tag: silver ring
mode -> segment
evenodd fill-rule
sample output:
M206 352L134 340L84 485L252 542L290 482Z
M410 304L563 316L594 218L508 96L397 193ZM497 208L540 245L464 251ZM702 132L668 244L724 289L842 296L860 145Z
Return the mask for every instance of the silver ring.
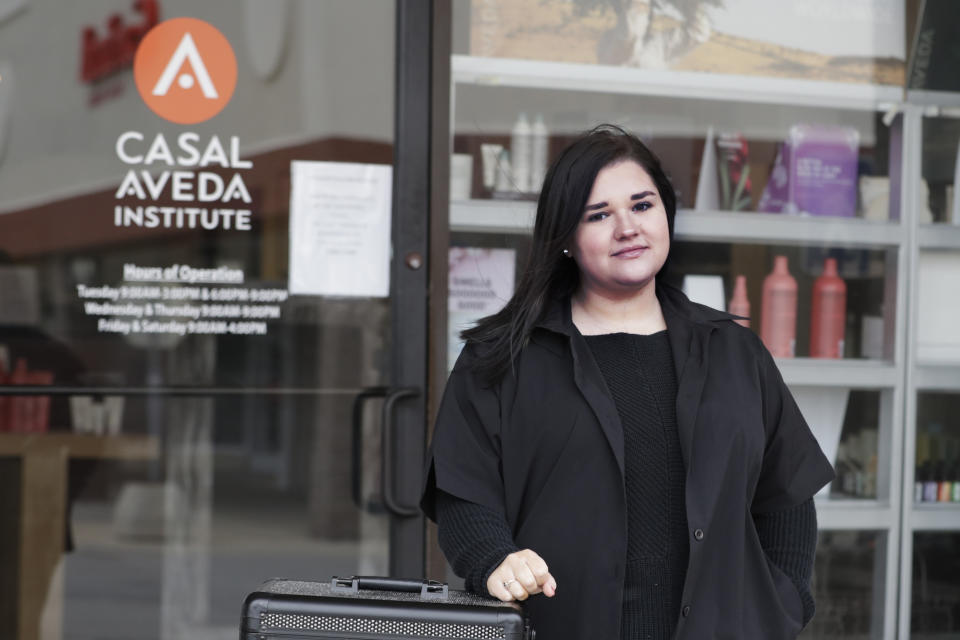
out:
M504 587L505 588L509 589L510 585L517 581L514 579L510 579L510 580L502 582L502 583Z

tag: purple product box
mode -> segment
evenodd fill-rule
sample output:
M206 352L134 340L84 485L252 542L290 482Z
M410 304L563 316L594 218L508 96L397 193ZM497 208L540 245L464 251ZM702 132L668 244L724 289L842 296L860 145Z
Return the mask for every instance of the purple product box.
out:
M794 125L790 130L788 138L779 151L769 180L762 195L758 208L761 211L830 216L852 217L856 215L859 135L856 129L845 127L833 127L806 125Z

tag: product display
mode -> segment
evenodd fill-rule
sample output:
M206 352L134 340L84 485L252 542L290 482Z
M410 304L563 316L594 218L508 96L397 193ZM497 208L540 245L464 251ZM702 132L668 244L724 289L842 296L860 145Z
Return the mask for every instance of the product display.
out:
M890 219L890 179L885 176L860 176L859 181L859 186L861 209L861 214L864 219L882 222Z
M514 179L510 151L506 150L501 150L498 156L496 167L496 179L494 189L495 193L510 195L514 195Z
M861 499L876 499L877 489L877 470L878 460L877 453L878 433L876 427L870 427L845 436L844 442L839 445L836 465L837 477L831 489L833 495L841 494L845 496Z
M789 273L787 256L777 255L775 259L773 271L764 279L762 299L761 330L761 339L773 356L784 358L794 357L796 342L797 282Z
M960 502L960 440L949 424L934 421L926 423L918 432L917 439L914 497L914 502L924 502L951 503Z
M485 143L480 145L483 182L483 187L486 192L492 192L496 186L498 178L500 158L501 154L504 150L503 146L499 144Z
M729 303L728 308L729 313L743 317L743 320L736 320L737 323L748 328L750 327L750 305L747 294L746 276L742 275L736 276L733 295Z
M776 157L770 178L758 206L760 211L829 216L853 217L856 213L858 174L859 132L854 128L805 125L794 125Z
M748 162L749 152L748 144L743 135L734 133L723 133L717 139L717 163L719 175L720 197L720 205L723 210L740 211L749 209L751 202L751 191L750 170Z
M473 157L469 154L458 154L451 154L450 180L449 187L449 196L451 200L466 200L470 198L471 193L473 169Z
M510 150L512 165L511 171L513 187L518 193L526 193L530 191L531 168L532 130L525 113L520 113L511 131L511 143Z
M532 125L531 138L530 182L527 190L537 194L542 187L548 165L549 155L549 132L541 114L537 114Z
M846 285L837 273L837 262L835 258L826 258L822 275L816 279L813 289L810 348L810 358L843 358L846 317Z

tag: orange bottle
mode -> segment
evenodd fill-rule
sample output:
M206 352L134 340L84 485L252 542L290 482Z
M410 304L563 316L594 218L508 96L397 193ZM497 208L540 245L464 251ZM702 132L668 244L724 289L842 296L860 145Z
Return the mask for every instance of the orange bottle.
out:
M814 358L842 358L844 350L846 312L846 285L837 272L837 263L835 258L826 258L823 274L816 279L813 288L811 326L810 356Z
M750 327L750 303L747 295L746 278L744 275L737 275L733 295L728 305L728 312L734 315L741 316L747 319L742 320L736 320L737 323L748 328Z
M777 255L775 259L773 271L764 279L762 299L761 338L767 348L773 356L784 358L794 357L796 339L797 284L795 279L789 274L787 256Z

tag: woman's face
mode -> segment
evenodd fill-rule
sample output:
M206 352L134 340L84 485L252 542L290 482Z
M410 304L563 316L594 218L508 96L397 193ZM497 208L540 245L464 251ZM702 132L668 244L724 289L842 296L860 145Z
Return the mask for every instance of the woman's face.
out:
M604 167L597 175L575 234L572 254L580 270L581 286L585 291L617 296L634 292L652 282L666 260L670 246L669 230L666 212L655 183L642 166L633 160L625 160Z

